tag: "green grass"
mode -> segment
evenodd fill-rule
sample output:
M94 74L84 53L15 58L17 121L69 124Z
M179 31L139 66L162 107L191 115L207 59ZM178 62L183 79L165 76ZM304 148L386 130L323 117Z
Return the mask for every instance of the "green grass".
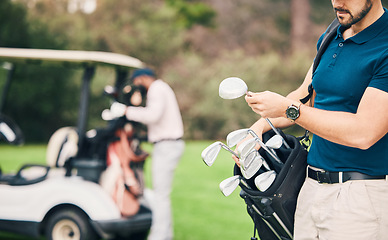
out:
M45 146L41 145L37 145L15 146L1 144L0 147L0 166L4 174L5 173L12 173L18 170L23 164L28 163L45 164L45 157L46 151Z
M248 239L252 236L253 230L253 223L246 211L246 206L243 200L239 196L239 187L233 194L228 197L224 197L217 186L222 180L232 176L234 163L229 153L222 151L212 167L208 167L203 163L200 155L203 149L208 146L212 142L204 141L186 142L185 152L176 170L174 181L173 190L171 197L173 206L174 229L175 240L197 240L220 239L225 240ZM45 163L45 146L41 145L30 145L19 147L4 145L0 145L0 166L4 172L14 172L24 163ZM33 240L28 238L15 236L0 232L0 239L15 240ZM148 158L145 167L145 179L148 186L151 181L150 168L151 158ZM144 143L143 148L148 152L152 153L152 146Z

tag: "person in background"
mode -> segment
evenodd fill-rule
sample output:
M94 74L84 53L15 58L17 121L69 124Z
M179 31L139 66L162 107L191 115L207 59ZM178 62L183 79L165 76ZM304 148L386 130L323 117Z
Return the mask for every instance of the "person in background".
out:
M388 239L388 183L387 179L388 169L388 10L383 8L381 0L332 0L332 5L340 24L337 30L337 34L326 49L315 72L310 68L302 85L286 97L269 91L247 94L245 100L252 109L262 117L251 128L259 135L271 129L263 118L269 118L276 127L282 128L297 124L313 133L314 137L308 156L307 177L299 194L295 217L294 240L342 240L346 239L359 240L381 240ZM311 104L301 104L300 100L307 95L309 83L313 84L314 94ZM318 47L323 38L323 34L318 43Z
M173 226L170 194L172 190L174 171L183 153L185 144L182 139L184 132L182 119L177 100L173 91L167 83L157 78L154 72L151 69L145 68L134 71L131 77L134 85L143 86L147 91L147 98L145 107L135 107L117 103L112 104L111 111L116 115L125 115L128 120L142 123L148 126L148 141L153 143L152 162L152 182L154 199L152 201L153 220L150 234L148 240L173 240Z

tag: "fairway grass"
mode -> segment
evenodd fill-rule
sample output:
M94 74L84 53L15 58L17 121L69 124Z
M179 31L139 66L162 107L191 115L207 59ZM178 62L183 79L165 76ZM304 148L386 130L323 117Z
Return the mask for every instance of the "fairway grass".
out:
M213 166L209 167L204 164L201 158L201 151L213 142L207 141L187 141L184 154L176 170L175 175L173 189L171 196L173 208L174 228L174 240L228 240L251 239L253 232L253 223L246 211L246 206L243 200L239 196L239 187L228 197L224 197L220 191L218 186L221 181L233 175L233 169L234 163L231 157L230 153L222 150ZM3 171L7 173L16 171L24 163L45 163L45 146L41 145L28 145L20 147L16 147L2 144L0 147L0 165ZM150 187L151 179L150 168L152 157L151 155L147 160L145 167L145 178L146 184ZM19 238L12 238L0 232L0 239L33 240L25 237ZM143 149L152 154L152 145L148 144L143 144Z

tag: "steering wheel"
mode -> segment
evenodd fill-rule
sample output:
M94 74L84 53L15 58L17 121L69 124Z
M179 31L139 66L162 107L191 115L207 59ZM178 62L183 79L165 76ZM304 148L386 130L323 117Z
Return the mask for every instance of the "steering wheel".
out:
M0 140L4 139L6 141L11 144L18 145L20 145L24 143L24 137L22 132L18 125L10 118L0 113Z

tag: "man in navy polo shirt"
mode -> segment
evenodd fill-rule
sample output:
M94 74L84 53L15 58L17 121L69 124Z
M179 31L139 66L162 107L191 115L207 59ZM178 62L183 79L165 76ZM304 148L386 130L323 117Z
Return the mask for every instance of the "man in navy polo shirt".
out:
M287 127L295 123L315 134L308 157L308 175L299 195L295 219L294 240L333 240L356 239L365 240L388 239L388 183L386 179L388 170L388 10L382 7L381 0L331 0L337 18L341 24L334 39L330 43L323 55L316 71L312 74L312 67L308 72L302 85L286 97L268 91L264 92L247 94L246 99L251 109L263 117L250 127L260 135L270 129L263 118L271 118L272 123L278 127ZM301 104L300 99L308 95L308 86L311 82L314 88L313 103ZM323 35L318 42L318 47L322 40Z

